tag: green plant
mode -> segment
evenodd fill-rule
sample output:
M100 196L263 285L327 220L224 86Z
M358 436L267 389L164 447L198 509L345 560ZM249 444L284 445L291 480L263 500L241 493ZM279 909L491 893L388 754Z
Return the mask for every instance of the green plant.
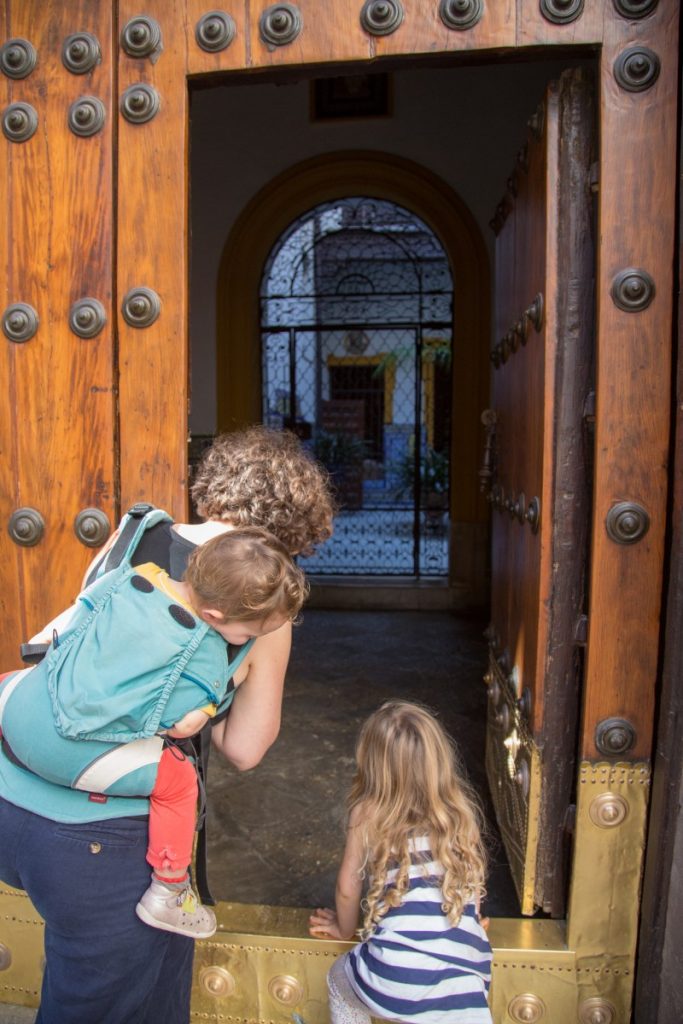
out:
M313 444L313 454L327 467L338 467L360 464L366 455L366 444L364 440L354 435L341 432L318 431Z
M435 450L431 446L427 446L420 459L419 473L420 491L423 497L432 494L446 495L448 491L449 475L449 460L447 454ZM413 491L415 482L415 460L413 452L408 451L398 465L398 474L400 482L400 494Z

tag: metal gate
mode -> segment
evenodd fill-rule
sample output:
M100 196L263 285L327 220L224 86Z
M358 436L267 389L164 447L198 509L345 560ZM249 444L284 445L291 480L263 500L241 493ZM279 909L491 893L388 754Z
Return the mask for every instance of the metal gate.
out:
M448 569L448 519L452 314L452 281L446 253L432 231L414 215L393 203L356 197L322 204L297 220L279 240L267 263L261 289L263 420L270 425L294 430L330 470L340 506L333 539L305 564L308 572L316 574L446 576Z

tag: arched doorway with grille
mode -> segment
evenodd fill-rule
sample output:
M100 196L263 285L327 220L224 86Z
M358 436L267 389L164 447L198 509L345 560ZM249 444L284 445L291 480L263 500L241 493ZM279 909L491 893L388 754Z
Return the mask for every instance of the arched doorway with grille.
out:
M479 416L488 396L489 292L488 256L479 229L466 207L443 181L414 162L379 153L333 153L295 165L255 196L232 230L224 250L218 281L217 330L218 427L224 430L259 421L293 428L330 468L338 490L341 509L336 525L336 538L305 566L312 575L438 578L449 583L454 606L479 604L486 599L487 506L479 493L477 474L483 443Z
M329 469L340 504L333 536L320 552L304 561L309 575L446 577L448 573L448 501L449 489L453 284L447 256L436 234L413 213L389 201L355 196L320 204L296 219L278 239L266 263L261 286L262 418L268 425L294 430Z

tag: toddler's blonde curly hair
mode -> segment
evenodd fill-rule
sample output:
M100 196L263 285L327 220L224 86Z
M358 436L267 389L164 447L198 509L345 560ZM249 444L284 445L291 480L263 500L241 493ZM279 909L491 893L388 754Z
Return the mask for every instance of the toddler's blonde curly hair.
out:
M308 454L295 434L262 426L255 426L243 430L220 435L203 455L191 490L197 511L203 518L230 522L234 526L259 526L268 530L282 542L291 554L310 554L316 546L332 534L332 519L335 511L327 471Z

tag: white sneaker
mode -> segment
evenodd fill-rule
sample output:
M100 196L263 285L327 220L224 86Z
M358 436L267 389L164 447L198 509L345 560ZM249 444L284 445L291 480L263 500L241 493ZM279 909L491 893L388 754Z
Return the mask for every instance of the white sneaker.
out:
M194 939L203 939L211 937L215 933L217 926L215 915L212 910L201 905L189 882L182 888L168 886L153 876L151 886L146 890L136 907L136 914L143 922L152 927L184 935Z

